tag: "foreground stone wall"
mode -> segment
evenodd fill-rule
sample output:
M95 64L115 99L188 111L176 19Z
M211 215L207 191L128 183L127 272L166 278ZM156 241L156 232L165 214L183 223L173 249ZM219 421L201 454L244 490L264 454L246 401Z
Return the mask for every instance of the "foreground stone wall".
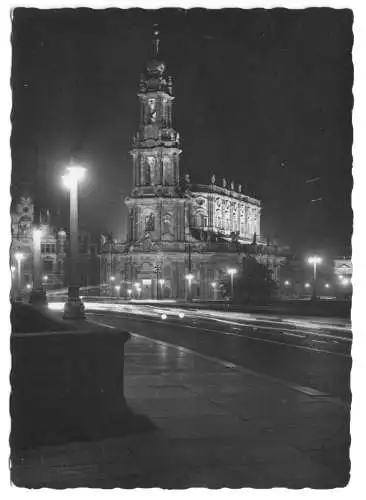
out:
M12 421L10 442L12 450L16 450L77 440L90 440L122 433L127 407L123 392L124 346L129 337L128 333L102 329L96 330L91 329L85 330L62 330L54 332L22 333L14 333L11 338L11 349L12 359L10 408Z

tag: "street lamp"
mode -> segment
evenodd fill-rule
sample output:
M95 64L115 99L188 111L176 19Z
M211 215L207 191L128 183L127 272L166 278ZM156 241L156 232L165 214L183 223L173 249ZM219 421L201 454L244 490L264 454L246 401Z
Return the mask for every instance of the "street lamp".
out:
M37 306L47 306L47 297L42 285L41 272L41 241L42 231L38 228L33 229L33 288L29 300L32 305Z
M119 297L121 286L120 285L116 285L115 288L117 293L117 297Z
M192 300L191 291L192 281L194 277L194 275L190 273L185 276L188 282L188 298L187 296L188 301L190 301Z
M20 297L21 291L22 280L21 277L21 265L22 261L24 258L24 254L20 252L16 252L14 255L15 258L17 262L18 275L17 278L18 284L17 282L18 290L18 294Z
M160 292L160 298L164 297L163 296L163 286L165 283L165 279L159 279L160 289L161 287Z
M229 268L227 271L231 278L231 297L232 301L234 297L234 276L237 272L238 271L234 268Z
M153 269L156 274L156 298L158 301L159 297L159 274L161 271L161 266L159 263L155 263L157 264L154 264Z
M308 263L312 265L313 265L313 300L316 300L316 275L317 265L322 263L322 258L318 256L310 256L308 259Z
M309 283L305 283L304 287L305 285L305 288L309 288L311 285Z
M109 281L110 279L110 286L109 290L110 296L113 296L113 283L114 283L116 278L114 277L116 276L110 276Z
M70 190L70 269L71 273L70 277L68 295L68 300L65 304L64 313L64 319L85 319L85 307L79 295L80 286L77 271L78 247L78 185L85 175L85 168L78 166L71 166L67 168L68 174L63 177L64 184Z
M211 286L213 290L214 296L214 300L216 300L217 282L216 284L216 282L213 282L212 281Z
M132 290L133 289L127 289L128 296L129 300L131 298Z

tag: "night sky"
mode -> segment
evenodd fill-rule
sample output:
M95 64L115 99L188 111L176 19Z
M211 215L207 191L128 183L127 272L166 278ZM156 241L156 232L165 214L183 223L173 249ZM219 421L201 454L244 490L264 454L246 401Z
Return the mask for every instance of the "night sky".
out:
M132 188L131 140L137 129L139 109L137 95L140 75L152 53L152 24L159 23L161 35L161 54L173 79L175 97L174 120L182 140L181 173L191 173L193 181L207 184L212 173L243 184L246 194L257 196L263 203L262 232L300 253L315 249L335 256L349 253L352 230L351 192L352 188L352 89L353 77L352 56L352 14L350 10L315 9L299 10L229 9L216 11L165 9L157 11L107 9L103 10L78 9L42 10L17 8L14 13L12 38L13 48L12 86L13 90L13 132L12 136L13 186L28 182L38 202L67 218L67 198L59 179L71 159L88 167L88 179L80 189L80 224L94 231L112 231L118 237L124 237L126 209L122 201ZM319 176L319 181L305 182Z

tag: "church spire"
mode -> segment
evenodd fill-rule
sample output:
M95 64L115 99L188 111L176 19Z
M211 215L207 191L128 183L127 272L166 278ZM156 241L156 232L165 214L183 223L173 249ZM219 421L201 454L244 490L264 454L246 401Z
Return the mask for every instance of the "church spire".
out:
M160 35L159 31L158 26L156 23L153 28L153 57L156 58L158 57L159 53L159 46L160 40L159 35Z

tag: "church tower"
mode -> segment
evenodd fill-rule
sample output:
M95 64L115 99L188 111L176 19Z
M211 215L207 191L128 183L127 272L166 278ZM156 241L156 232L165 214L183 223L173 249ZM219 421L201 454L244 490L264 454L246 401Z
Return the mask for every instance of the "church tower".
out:
M149 238L153 241L182 241L184 237L184 205L179 193L179 182L180 178L179 159L181 152L179 145L179 133L173 128L172 109L174 101L172 79L167 73L166 66L159 56L159 31L153 30L153 57L148 63L145 71L141 76L138 95L140 110L140 114L138 130L133 140L133 147L131 154L133 161L133 188L130 196L125 201L129 211L129 242L136 242Z

